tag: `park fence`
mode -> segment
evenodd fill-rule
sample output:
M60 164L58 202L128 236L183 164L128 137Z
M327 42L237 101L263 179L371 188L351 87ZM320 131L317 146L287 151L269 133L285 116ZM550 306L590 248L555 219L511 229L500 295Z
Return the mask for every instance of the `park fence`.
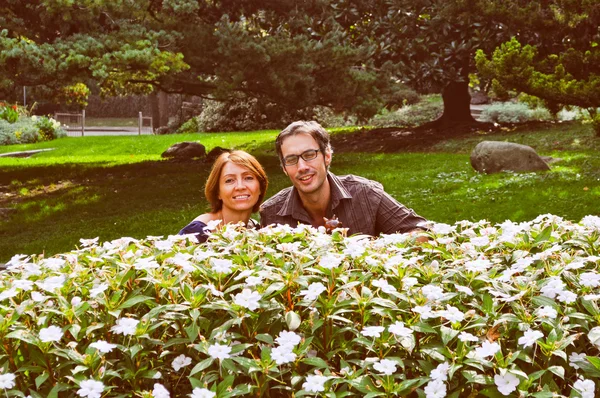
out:
M53 118L62 124L68 136L72 137L91 136L131 135L152 135L154 132L152 117L145 116L139 111L137 127L129 126L86 126L86 114L84 109L81 113L55 113Z

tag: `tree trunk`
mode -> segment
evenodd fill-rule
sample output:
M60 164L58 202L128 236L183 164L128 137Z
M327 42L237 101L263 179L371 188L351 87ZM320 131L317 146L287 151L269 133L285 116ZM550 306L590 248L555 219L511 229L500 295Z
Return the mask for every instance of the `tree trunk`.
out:
M459 124L474 124L478 122L471 116L470 103L471 97L468 90L468 82L450 82L443 90L442 95L444 106L443 115L432 123L433 127L440 129L444 129L455 126Z
M157 92L156 90L150 94L150 102L154 129L168 125L168 95L163 91L158 90Z

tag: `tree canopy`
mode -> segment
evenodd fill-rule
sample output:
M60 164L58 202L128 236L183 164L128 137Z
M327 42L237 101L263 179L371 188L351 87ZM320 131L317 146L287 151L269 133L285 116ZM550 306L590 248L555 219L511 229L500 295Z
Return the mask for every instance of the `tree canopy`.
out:
M110 95L152 92L182 93L221 100L242 96L276 104L285 110L297 110L319 105L365 117L371 116L383 106L402 103L400 92L404 83L423 93L442 92L445 106L442 125L473 121L469 109L468 76L476 71L474 53L491 54L505 42L504 49L514 49L513 37L528 50L519 57L536 63L535 70L547 76L550 70L570 76L582 85L571 95L582 96L596 84L599 6L597 0L320 0L247 2L242 0L198 1L168 0L117 1L6 0L0 6L0 94L6 95L16 85L43 88L54 95L78 83L96 82L103 92ZM478 59L484 76L500 82L498 59L485 63L481 54ZM524 72L514 69L501 83L510 87L509 77ZM538 95L549 94L538 87ZM551 85L554 77L544 81ZM584 65L584 72L575 70Z

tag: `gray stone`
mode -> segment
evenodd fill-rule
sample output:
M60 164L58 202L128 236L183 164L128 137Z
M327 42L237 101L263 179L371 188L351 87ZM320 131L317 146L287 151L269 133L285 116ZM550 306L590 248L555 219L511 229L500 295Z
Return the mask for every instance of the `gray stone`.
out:
M188 159L204 157L206 155L206 151L205 146L201 144L196 142L182 142L173 145L161 154L161 157L165 158Z
M514 143L498 141L483 141L474 148L471 154L470 159L472 167L477 171L483 173L495 173L503 171L525 172L540 171L546 171L550 169L547 163L536 153L534 149L528 146Z
M213 163L222 153L229 152L229 150L218 146L212 149L207 155L205 161L208 163Z

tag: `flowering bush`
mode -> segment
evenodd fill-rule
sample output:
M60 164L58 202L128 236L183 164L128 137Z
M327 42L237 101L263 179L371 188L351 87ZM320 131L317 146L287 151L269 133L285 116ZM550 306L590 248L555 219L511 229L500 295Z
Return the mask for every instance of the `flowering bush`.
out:
M8 145L26 143L32 143L42 141L47 141L66 136L66 132L61 127L60 123L51 118L43 116L22 116L14 123L8 123L0 118L0 145Z
M14 123L18 120L19 116L18 107L17 105L10 105L2 103L0 103L0 119L1 119L9 123Z
M310 227L269 227L257 232L230 225L213 234L205 245L191 244L191 236L149 237L145 240L126 238L100 244L97 239L82 240L82 249L52 257L16 255L0 277L0 386L11 396L48 397L52 396L227 397L244 395L267 396L446 396L594 396L600 376L600 311L597 304L600 281L600 217L586 216L578 225L547 214L528 223L459 222L454 225L432 224L427 243L417 244L407 235L385 235L375 240L362 236L345 237L340 229L328 236Z

